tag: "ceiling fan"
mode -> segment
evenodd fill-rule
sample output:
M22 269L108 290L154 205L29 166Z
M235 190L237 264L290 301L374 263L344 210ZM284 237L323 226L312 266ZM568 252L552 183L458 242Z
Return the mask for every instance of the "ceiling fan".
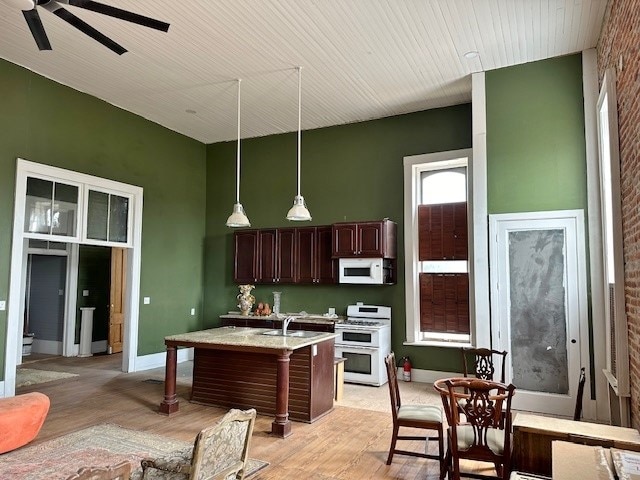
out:
M162 31L168 31L170 24L125 10L91 0L12 0L14 4L19 4L23 14L39 50L51 50L52 48L36 7L41 7L47 10L119 55L126 53L126 49L85 22L62 6L69 5L85 9L147 27Z

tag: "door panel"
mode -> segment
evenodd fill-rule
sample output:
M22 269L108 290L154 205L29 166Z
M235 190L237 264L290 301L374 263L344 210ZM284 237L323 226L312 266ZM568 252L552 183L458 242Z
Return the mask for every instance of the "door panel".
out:
M34 333L37 340L46 340L56 342L62 342L64 323L64 314L66 279L66 268L67 260L66 256L46 255L36 255L30 254L28 258L28 286L26 310L26 321L25 328L30 331L24 333Z
M497 215L491 215L491 237L495 242L491 249L492 277L492 327L494 348L508 351L507 379L518 388L513 404L516 409L562 415L573 415L580 367L585 366L589 370L588 349L584 355L580 328L587 329L586 301L586 283L583 230L579 228L583 215L572 210L573 216L555 212Z
M122 352L124 332L125 281L126 271L126 249L120 248L112 248L111 261L110 302L109 334L108 345L108 353L117 353Z

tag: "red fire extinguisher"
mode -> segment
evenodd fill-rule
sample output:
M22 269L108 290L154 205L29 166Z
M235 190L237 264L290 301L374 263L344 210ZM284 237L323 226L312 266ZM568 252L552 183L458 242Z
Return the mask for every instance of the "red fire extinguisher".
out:
M403 380L407 382L411 382L411 370L412 368L410 360L408 356L404 357L403 358Z

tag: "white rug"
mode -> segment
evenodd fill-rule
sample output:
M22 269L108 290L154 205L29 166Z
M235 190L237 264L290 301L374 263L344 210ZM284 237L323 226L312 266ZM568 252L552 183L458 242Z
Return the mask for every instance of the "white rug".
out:
M78 374L62 372L23 368L18 368L16 374L16 388L28 386L57 380L65 378L76 377Z

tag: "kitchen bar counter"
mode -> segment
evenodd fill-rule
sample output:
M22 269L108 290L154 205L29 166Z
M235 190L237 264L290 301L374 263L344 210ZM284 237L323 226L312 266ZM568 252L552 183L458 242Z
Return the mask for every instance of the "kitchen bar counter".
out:
M194 347L194 368L191 401L220 406L243 408L255 408L261 414L275 414L271 432L283 438L291 433L290 417L295 420L311 422L333 409L333 373L334 341L336 334L328 332L306 332L300 337L263 335L270 329L234 327L230 326L164 337L167 350L165 380L165 395L160 407L160 412L169 415L178 411L179 405L176 395L176 351L178 347Z

